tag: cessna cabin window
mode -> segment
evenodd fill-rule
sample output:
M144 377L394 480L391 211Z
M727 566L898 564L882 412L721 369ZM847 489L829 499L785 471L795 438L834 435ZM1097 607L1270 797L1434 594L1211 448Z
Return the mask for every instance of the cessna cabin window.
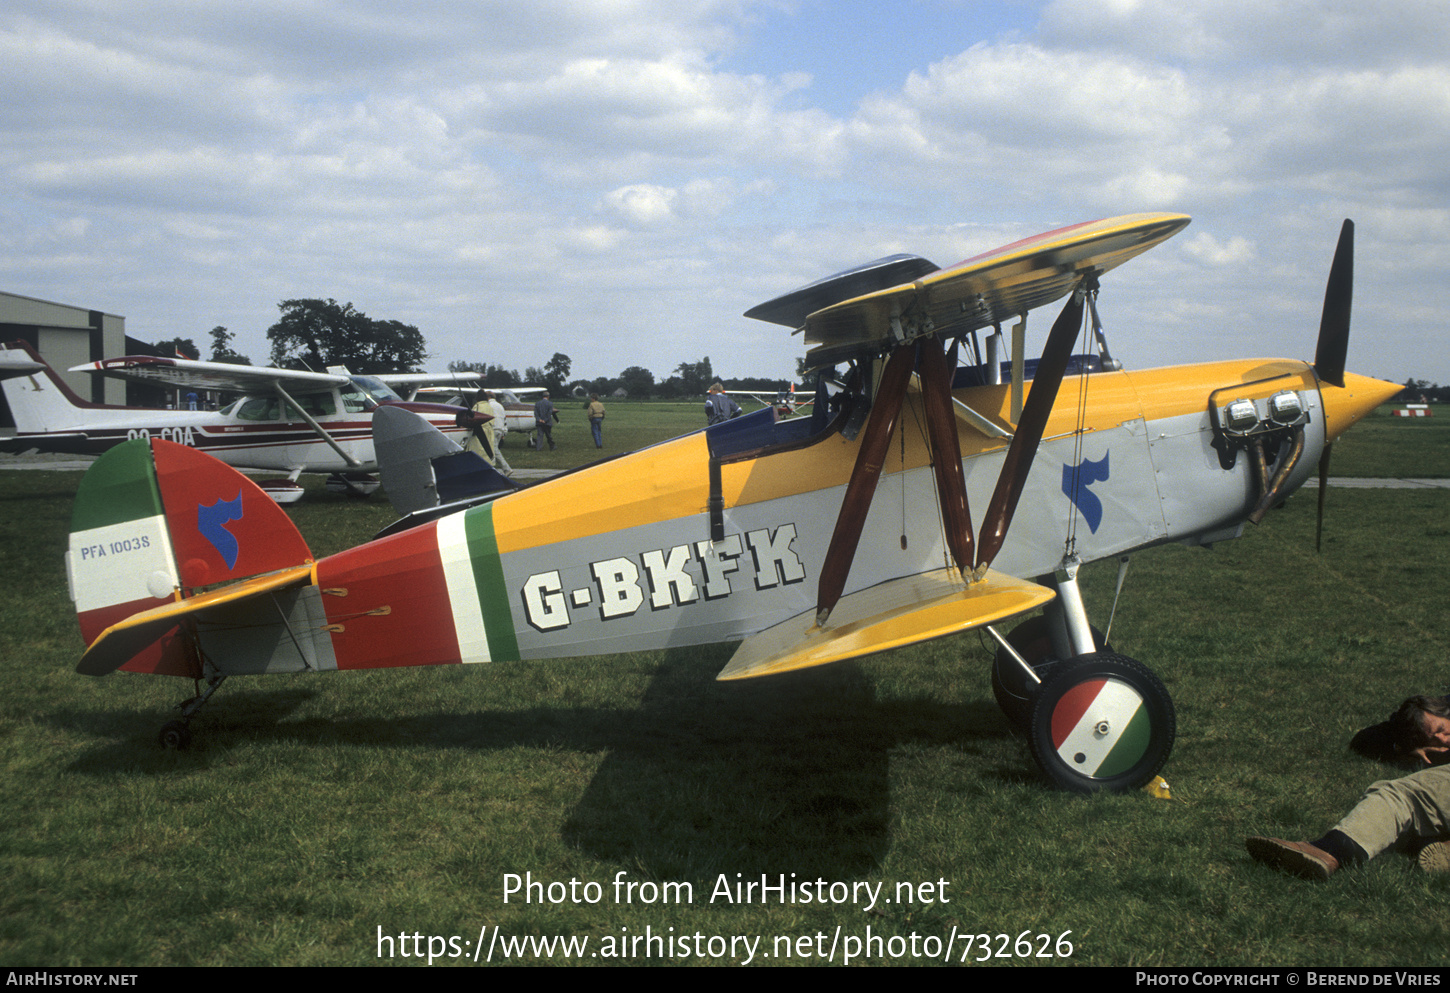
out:
M333 394L329 392L324 394L313 394L296 397L298 405L312 417L330 416L337 413L337 409Z
M236 412L236 417L241 420L256 421L279 420L280 408L278 399L273 397L254 397L244 401Z
M347 412L361 412L370 411L380 403L392 401L396 402L402 400L393 390L380 380L370 376L354 375L349 377L352 385L342 388L342 398Z

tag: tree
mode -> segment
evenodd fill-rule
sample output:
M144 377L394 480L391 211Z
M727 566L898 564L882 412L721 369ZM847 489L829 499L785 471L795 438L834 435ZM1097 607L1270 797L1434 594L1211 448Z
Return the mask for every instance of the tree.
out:
M210 333L213 341L210 361L244 365L252 365L249 357L231 350L230 343L235 337L223 326L216 326Z
M565 383L569 374L572 362L566 354L556 352L544 367L541 378L542 384L548 387L551 394L560 394L564 392Z
M278 305L283 317L266 332L272 344L271 358L273 365L321 371L330 365L345 365L354 373L418 372L427 354L423 335L416 327L393 320L372 320L349 303L340 305L335 300L297 299L281 301Z
M618 377L620 384L631 397L648 397L654 392L655 380L653 374L647 369L636 366L631 366L622 371Z
M510 388L521 384L522 380L517 370L509 370L497 365L479 362L453 361L448 364L448 370L455 372L476 372L482 377L482 384L488 388Z
M686 396L703 395L715 380L709 357L705 356L699 363L682 363L676 370L681 383L680 390Z
M199 358L200 350L192 339L178 337L155 342L154 347L158 354L170 357L180 357L194 360Z

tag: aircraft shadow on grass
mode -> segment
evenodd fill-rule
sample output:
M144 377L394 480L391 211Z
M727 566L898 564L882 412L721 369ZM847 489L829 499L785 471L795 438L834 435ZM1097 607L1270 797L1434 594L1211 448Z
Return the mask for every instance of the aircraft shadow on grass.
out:
M878 701L857 663L784 675L768 684L714 682L719 660L707 651L670 650L633 709L542 707L513 710L423 713L400 717L290 719L317 691L293 688L231 693L208 712L206 744L188 754L159 751L149 735L137 735L135 714L73 710L52 715L57 725L109 739L71 763L72 772L111 776L120 765L149 774L174 774L178 766L240 743L276 741L306 746L358 745L401 748L454 749L484 752L520 747L606 754L559 828L561 839L588 855L657 878L709 884L720 873L794 873L838 879L876 870L890 843L890 756L897 747L952 745L977 753L977 743L1011 737L1010 726L989 701L950 705L924 698ZM1036 780L1031 767L1024 762L985 773L1004 782Z

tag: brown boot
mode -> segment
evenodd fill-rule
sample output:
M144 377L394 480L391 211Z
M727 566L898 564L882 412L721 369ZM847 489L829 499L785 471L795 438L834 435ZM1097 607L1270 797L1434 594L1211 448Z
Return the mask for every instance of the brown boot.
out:
M1314 880L1326 880L1339 869L1339 861L1328 853L1306 842L1298 842L1266 837L1248 837L1245 846L1253 859L1298 877Z
M1430 872L1450 872L1450 840L1438 840L1425 845L1420 851L1417 858L1418 864L1423 871Z

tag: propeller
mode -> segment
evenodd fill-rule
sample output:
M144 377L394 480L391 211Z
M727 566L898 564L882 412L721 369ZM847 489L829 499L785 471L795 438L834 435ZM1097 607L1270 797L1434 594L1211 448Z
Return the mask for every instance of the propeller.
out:
M1314 363L1315 372L1320 380L1341 388L1345 386L1345 370L1350 329L1353 283L1354 222L1346 218L1343 224L1328 278ZM1321 547L1327 485L1332 444L1326 442L1319 464L1319 488L1316 524L1316 554Z
M1354 223L1346 218L1343 224L1327 283L1314 364L1314 368L1319 379L1341 388L1345 386L1344 376L1350 327L1353 281Z
M1033 385L1011 442L972 559L974 542L951 395L951 368L940 343L932 334L899 346L890 355L878 386L871 417L863 431L857 456L822 568L818 589L816 625L823 626L842 595L895 426L898 421L913 367L920 357L920 376L935 474L949 548L959 571L980 580L1001 548L1048 421L1083 317L1086 291L1097 289L1091 274L1069 299L1053 326L1033 379Z

